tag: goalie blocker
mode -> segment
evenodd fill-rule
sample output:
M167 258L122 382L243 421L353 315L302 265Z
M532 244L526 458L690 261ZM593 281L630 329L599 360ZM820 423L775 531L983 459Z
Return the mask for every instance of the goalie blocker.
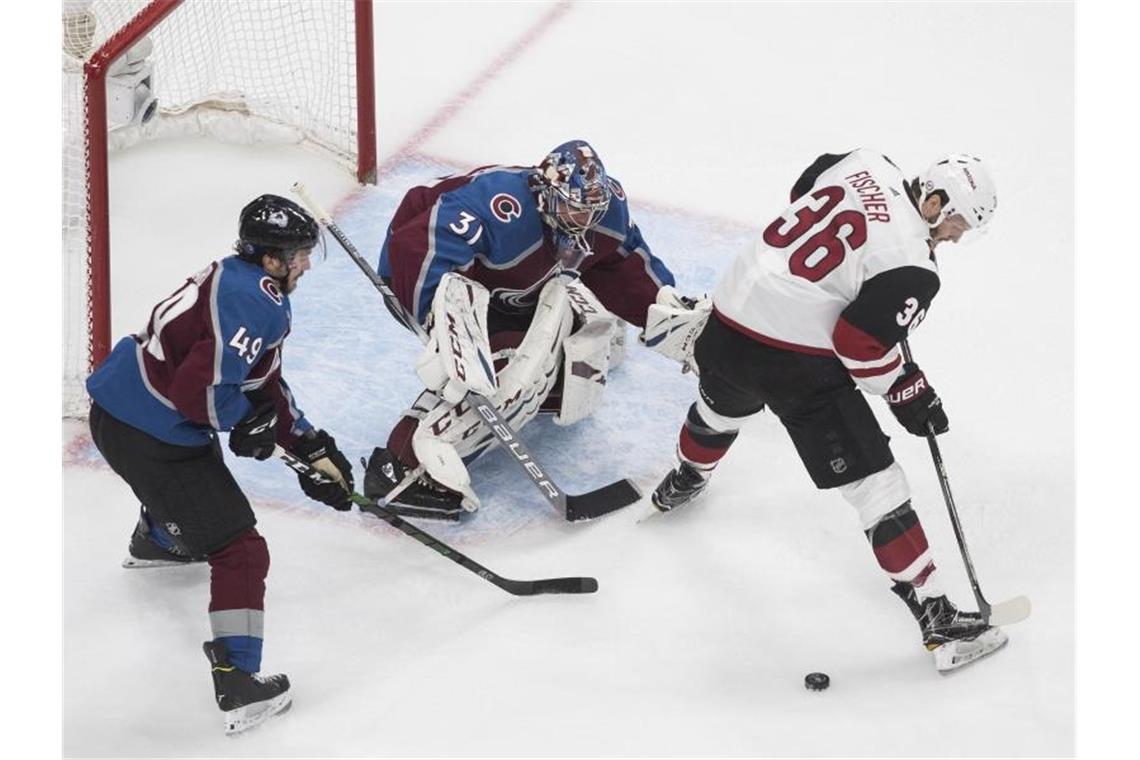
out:
M466 465L500 442L480 412L467 398L469 391L487 397L516 432L541 413L553 413L556 425L570 425L591 415L601 403L609 370L622 358L624 330L619 322L580 281L562 275L545 283L526 333L508 328L488 331L488 290L458 274L450 272L443 277L433 299L430 321L432 335L417 361L417 373L426 387L391 436L388 449L375 449L368 465L364 491L370 499L383 499L418 462L427 473L393 499L388 506L403 515L454 520L477 510L481 503L472 488Z

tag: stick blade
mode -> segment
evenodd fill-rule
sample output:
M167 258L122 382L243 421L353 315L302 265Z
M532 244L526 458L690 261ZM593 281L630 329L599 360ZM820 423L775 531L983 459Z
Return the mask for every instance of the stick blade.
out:
M1029 598L1025 596L1018 596L991 606L988 624L992 626L1004 626L1020 622L1028 618L1031 612L1031 604Z
M513 595L522 596L527 596L543 594L588 594L598 592L598 583L596 579L591 577L565 577L527 581L520 581L505 579L496 584Z
M635 503L641 499L641 493L630 479L623 479L597 489L580 495L566 494L566 520L573 522L578 522L597 518Z

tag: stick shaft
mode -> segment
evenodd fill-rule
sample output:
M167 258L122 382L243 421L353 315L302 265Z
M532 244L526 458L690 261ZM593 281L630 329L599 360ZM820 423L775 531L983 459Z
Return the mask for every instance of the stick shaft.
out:
M363 511L372 514L434 551L511 594L518 595L530 595L546 593L591 593L597 589L597 581L591 578L565 578L524 581L505 578L452 548L429 533L418 528L387 508L358 493L352 493L352 501ZM328 478L306 462L279 446L275 446L274 455L299 474L319 482L328 482Z
M989 621L991 606L982 594L973 563L968 550L966 541L950 487L949 480L933 428L928 423L927 440L951 523L977 604L983 620ZM914 363L908 341L904 339L901 343L904 360L908 363Z

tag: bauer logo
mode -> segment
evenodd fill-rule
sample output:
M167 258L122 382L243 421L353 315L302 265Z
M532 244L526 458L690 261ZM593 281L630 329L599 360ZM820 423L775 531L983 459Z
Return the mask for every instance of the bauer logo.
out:
M512 195L505 193L498 193L490 200L490 208L494 216L502 222L509 222L513 219L521 217L522 210L521 203Z
M273 301L278 305L283 305L284 297L277 282L272 278L267 276L261 278L259 285L261 290Z

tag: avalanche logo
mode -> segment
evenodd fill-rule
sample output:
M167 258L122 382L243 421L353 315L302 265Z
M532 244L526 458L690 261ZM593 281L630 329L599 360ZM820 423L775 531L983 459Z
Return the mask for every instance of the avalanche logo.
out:
M283 304L284 297L277 282L269 276L261 277L259 285L262 292L266 294L273 302L279 306Z
M520 202L513 196L507 193L498 193L490 200L490 207L493 214L496 218L505 223L509 223L512 219L521 217L522 208Z
M272 210L268 215L266 220L268 223L283 229L288 226L288 217L284 211L276 210Z

